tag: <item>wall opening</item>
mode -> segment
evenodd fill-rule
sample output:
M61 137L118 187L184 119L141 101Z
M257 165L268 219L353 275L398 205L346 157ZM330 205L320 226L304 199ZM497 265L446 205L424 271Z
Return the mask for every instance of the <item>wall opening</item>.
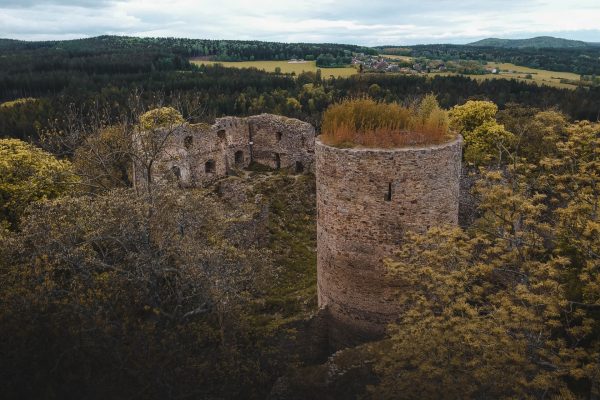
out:
M177 179L179 181L181 178L181 171L179 167L177 166L172 166L171 170L173 174Z
M252 163L254 160L253 143L254 145L253 140L255 129L254 123L250 122L249 122L248 126L249 142L248 146L249 154L249 161Z
M295 166L295 172L298 174L300 174L304 172L304 166L302 162L298 161L296 161Z
M276 137L277 141L281 141L282 139L282 132L276 132Z
M391 181L388 185L388 190L385 196L385 201L391 201L392 197L392 185Z
M243 151L239 150L240 151L236 151L234 155L235 164L238 165L238 166L243 164L244 162L244 155Z
M192 148L193 144L193 137L191 136L186 136L184 139L184 147L188 150L190 150Z
M226 137L226 131L223 129L219 130L218 130L217 134L218 138L224 140Z
M276 153L275 154L274 158L275 160L275 169L279 170L281 167L281 161L280 154Z
M205 164L205 173L215 173L215 161L213 160L208 160Z

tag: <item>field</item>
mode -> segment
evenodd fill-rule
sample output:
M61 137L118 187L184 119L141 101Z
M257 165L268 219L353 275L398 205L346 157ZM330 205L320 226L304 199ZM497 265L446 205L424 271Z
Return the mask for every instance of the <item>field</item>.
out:
M412 62L414 59L414 57L398 55L383 55L383 57L394 60L402 61L407 62Z
M514 79L528 83L535 83L539 85L546 85L559 88L575 89L578 85L566 83L560 83L561 79L566 79L574 81L579 81L580 77L578 74L565 72L558 72L519 66L508 63L487 63L488 67L500 69L498 74L468 75L464 75L476 80L497 79ZM448 76L457 75L451 72L433 72L428 75ZM531 74L531 78L526 77Z
M255 68L269 72L275 72L276 67L280 68L282 73L293 73L298 74L311 71L315 73L317 69L315 61L308 61L300 63L291 63L287 61L258 61L236 62L207 61L201 60L192 60L193 63L200 65L204 64L209 65L220 64L226 67L241 68ZM347 77L356 74L357 70L351 67L345 68L321 68L323 78L334 77Z
M501 63L489 62L486 67L499 69L499 74L465 75L476 80L497 79L514 79L529 83L543 84L554 87L560 88L575 89L578 85L566 83L561 83L562 78L572 81L579 81L580 77L578 74L566 72L558 72L519 66L509 63ZM383 56L390 59L405 61L411 62L415 59L407 56L387 55ZM429 76L452 76L458 74L451 72L431 72ZM531 78L526 76L531 75Z

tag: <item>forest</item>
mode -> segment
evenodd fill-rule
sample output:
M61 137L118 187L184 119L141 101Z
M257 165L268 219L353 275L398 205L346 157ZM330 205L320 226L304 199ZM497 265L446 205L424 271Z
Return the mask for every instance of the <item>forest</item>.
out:
M431 45L420 45L397 48L377 47L389 54L408 55L415 57L422 57L445 60L474 60L504 62L529 67L562 72L571 72L583 75L600 75L600 46L590 46L582 48L511 48L487 46L465 45L435 44Z
M262 43L104 37L79 41L34 43L0 40L0 309L0 396L7 399L186 399L397 399L465 399L592 399L600 397L600 122L600 88L560 89L507 80L476 81L465 77L428 77L367 74L331 80L316 74L285 75L218 66L193 66L187 59L197 56L273 57L334 55L339 57L362 48L333 45L267 45ZM388 103L401 110L426 99L439 118L464 138L463 166L467 180L468 209L460 226L434 228L422 234L413 234L384 261L389 275L411 290L394 297L407 311L389 328L384 339L332 353L320 340L316 287L316 192L314 175L254 166L200 188L183 189L174 182L135 187L131 166L140 156L132 138L143 129L159 148L165 122L212 123L217 116L274 113L309 121L320 131L324 113L350 97L372 105Z
M576 120L597 120L600 113L600 88L570 90L536 86L512 80L495 80L479 82L463 77L433 77L366 74L344 79L321 79L321 74L305 73L298 76L269 74L261 71L228 69L218 66L194 66L187 59L194 54L193 40L175 39L145 39L102 37L77 41L55 42L28 42L8 41L0 42L4 54L0 59L0 101L5 103L0 109L0 136L38 140L40 132L61 125L74 106L85 119L91 108L108 110L108 117L115 122L126 110L130 92L139 91L147 107L160 101L177 105L186 118L206 122L225 115L246 115L269 112L300 118L319 126L322 112L331 104L344 98L368 94L379 101L397 101L431 92L437 94L441 105L448 108L472 98L492 100L502 108L512 102L543 108L555 107ZM342 45L322 45L327 52L345 57L346 51L359 49ZM233 48L246 48L247 42L225 42ZM307 45L306 51L316 48L313 54L318 59L321 45ZM218 51L218 42L209 42L213 53ZM22 98L36 99L28 102L10 102ZM285 45L291 56L296 45ZM279 50L263 56L273 58ZM334 58L321 58L337 64ZM202 112L198 112L197 104L202 104Z

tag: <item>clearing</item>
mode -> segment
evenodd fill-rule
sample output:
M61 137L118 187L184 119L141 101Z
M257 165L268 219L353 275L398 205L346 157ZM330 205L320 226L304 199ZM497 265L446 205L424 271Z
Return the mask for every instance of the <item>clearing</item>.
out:
M579 87L575 84L561 82L562 79L579 82L580 78L578 74L566 72L559 72L520 66L508 63L500 63L488 62L486 67L499 69L499 74L467 75L463 75L477 80L494 79L514 79L525 82L530 83L542 84L554 87L561 88L574 89ZM433 72L428 75L450 76L458 74L450 72Z
M297 75L303 72L315 72L319 69L321 69L323 78L336 77L347 77L359 73L354 67L338 68L317 68L316 61L292 62L286 61L253 61L231 62L215 61L195 60L191 60L191 62L200 65L209 65L220 64L225 67L242 68L255 68L269 72L274 72L277 67L281 68L281 73L294 73Z

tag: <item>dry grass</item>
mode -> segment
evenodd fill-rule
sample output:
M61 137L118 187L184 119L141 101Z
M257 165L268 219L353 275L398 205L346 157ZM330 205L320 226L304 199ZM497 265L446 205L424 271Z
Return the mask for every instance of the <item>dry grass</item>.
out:
M436 144L446 142L454 136L449 132L447 113L441 109L433 95L428 95L420 102L409 107L405 107L395 103L388 104L379 102L366 98L349 100L330 106L324 114L321 131L321 141L326 144L337 147L351 147L392 148Z

